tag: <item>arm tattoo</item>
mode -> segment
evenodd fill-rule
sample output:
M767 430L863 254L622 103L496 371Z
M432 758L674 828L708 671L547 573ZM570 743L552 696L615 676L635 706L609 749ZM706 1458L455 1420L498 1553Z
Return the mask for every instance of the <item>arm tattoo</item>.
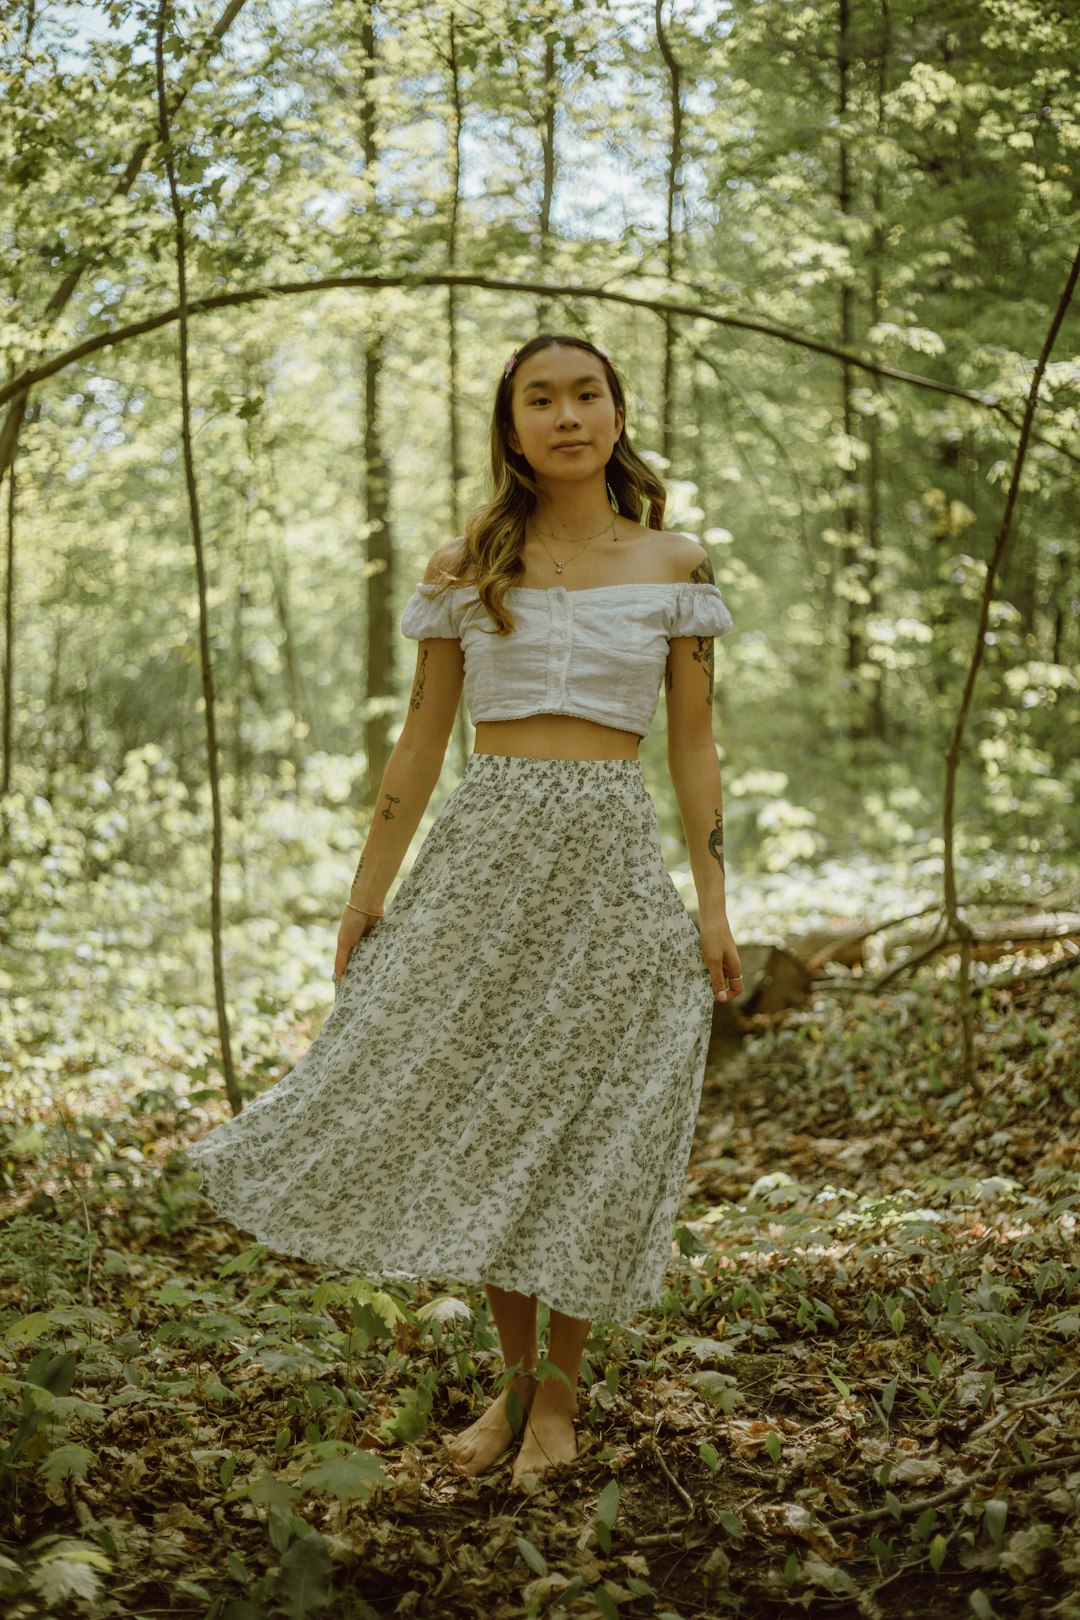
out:
M709 833L708 844L709 853L718 861L721 871L724 872L724 840L722 807L714 811L716 818L716 827Z
M429 650L424 646L421 650L421 658L419 670L411 699L411 707L414 711L419 709L423 700L426 665Z
M704 665L707 678L706 703L711 707L713 703L714 675L714 647L713 638L697 637L697 650L693 653L694 660ZM715 583L711 559L706 555L703 559L691 572L691 580L698 583Z
M390 802L382 812L383 818L388 820L395 818L389 804L400 803L400 798L388 793L384 795Z
M354 887L360 875L364 860L363 856L361 856L352 882Z
M711 706L713 702L714 668L714 642L712 637L696 637L697 647L692 656L695 661L703 664L707 676L706 699L707 705Z

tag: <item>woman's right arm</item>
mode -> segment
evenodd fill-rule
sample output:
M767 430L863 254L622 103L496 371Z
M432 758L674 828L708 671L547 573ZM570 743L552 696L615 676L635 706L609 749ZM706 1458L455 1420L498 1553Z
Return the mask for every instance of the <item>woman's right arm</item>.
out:
M353 907L381 910L388 890L407 851L440 776L450 735L456 718L464 677L464 657L460 641L452 637L435 637L418 641L415 672L403 727L386 764L375 800L371 822L348 897ZM345 908L339 932L334 977L342 976L352 947L378 920ZM436 578L436 559L431 559L424 579Z
M440 775L463 684L464 664L461 643L456 639L434 638L418 642L416 668L404 724L387 762L375 802L371 826L361 854L349 897L353 906L379 909L408 849Z

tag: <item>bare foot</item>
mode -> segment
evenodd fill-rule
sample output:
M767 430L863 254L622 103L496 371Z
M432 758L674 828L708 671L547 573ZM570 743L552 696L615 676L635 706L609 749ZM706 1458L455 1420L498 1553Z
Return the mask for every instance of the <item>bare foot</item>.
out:
M511 1389L515 1390L527 1416L537 1388L537 1380L529 1375L522 1379L512 1379L480 1416L448 1445L451 1469L470 1477L487 1469L507 1448L515 1438L506 1414L507 1395Z
M546 1470L558 1464L572 1462L578 1454L574 1425L577 1408L540 1406L535 1402L527 1415L521 1446L513 1466L510 1484L511 1488L519 1487L523 1475L527 1473L541 1474Z

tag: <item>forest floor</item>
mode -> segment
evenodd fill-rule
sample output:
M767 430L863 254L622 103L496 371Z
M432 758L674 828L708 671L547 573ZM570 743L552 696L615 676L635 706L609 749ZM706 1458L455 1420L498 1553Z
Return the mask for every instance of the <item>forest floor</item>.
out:
M225 1114L178 1075L120 1095L105 1074L58 1072L53 1095L25 1093L1 1149L7 1199L0 1216L0 1597L6 1616L307 1616L509 1620L532 1615L708 1620L730 1614L1080 1620L1080 1031L1069 973L977 993L979 1095L960 1087L955 993L938 965L885 996L817 994L804 1008L752 1022L723 1062L710 1065L665 1300L631 1328L595 1328L583 1361L576 1462L509 1490L513 1446L489 1472L468 1480L448 1471L444 1443L489 1401L500 1360L483 1290L374 1286L275 1255L211 1214L176 1152Z

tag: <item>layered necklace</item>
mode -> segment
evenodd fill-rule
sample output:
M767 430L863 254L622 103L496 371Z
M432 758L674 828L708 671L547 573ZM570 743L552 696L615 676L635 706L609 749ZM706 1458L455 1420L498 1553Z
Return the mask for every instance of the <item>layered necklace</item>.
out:
M533 520L533 527L543 546L555 566L556 573L561 575L568 563L574 560L597 539L609 532L608 525L589 538L567 559L560 561L555 558L543 538L545 533L551 538L561 538L548 531L543 531ZM613 515L610 521L610 533L612 540L616 539L615 519Z

